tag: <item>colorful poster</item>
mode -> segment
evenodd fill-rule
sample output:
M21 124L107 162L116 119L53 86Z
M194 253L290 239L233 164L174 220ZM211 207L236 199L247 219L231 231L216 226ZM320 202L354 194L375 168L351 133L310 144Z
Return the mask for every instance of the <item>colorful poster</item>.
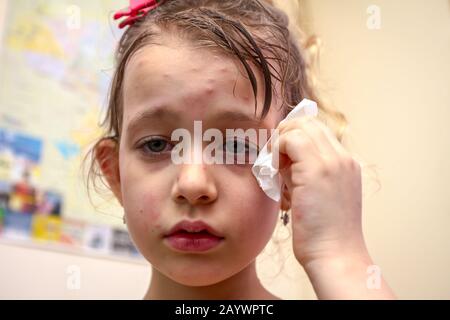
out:
M80 248L83 246L83 242L84 232L86 227L86 223L78 220L68 219L63 219L61 229L61 235L59 241L60 243L71 246Z
M41 161L43 144L42 140L32 136L0 128L0 180L5 181L11 181L17 183L21 183L32 184L37 182L40 173L39 166Z
M20 240L31 240L32 215L16 213L5 211L5 215L3 220L2 237L7 239Z
M113 10L126 7L129 1L123 0L112 1L106 0L91 1L77 0L9 0L6 9L2 51L0 55L0 127L17 132L26 132L40 139L45 146L41 151L39 171L27 178L20 174L23 170L19 169L16 175L32 184L38 183L39 189L58 192L64 198L63 209L66 218L79 219L92 223L118 225L121 217L120 208L114 204L105 204L100 197L93 196L96 206L102 206L102 211L108 211L107 215L99 214L88 198L82 175L82 160L87 149L102 132L99 125L111 78L114 49L122 31L117 28L111 28ZM5 175L1 162L17 165L6 154L0 161L0 181ZM19 201L32 201L32 190L19 190L24 193L30 191L30 197L21 197ZM26 141L19 143L27 148Z
M133 256L138 256L139 254L129 235L127 231L119 229L114 229L113 231L112 242L112 249L113 253L120 255Z
M122 31L111 27L113 11L127 6L129 1L123 0L112 1L108 0L89 1L79 0L7 0L0 56L0 236L31 241L55 242L62 245L104 253L133 254L133 250L125 235L111 231L113 227L120 228L123 213L121 207L92 194L93 205L88 197L82 169L82 161L88 148L102 132L99 126L112 74L114 50Z
M84 247L87 251L99 253L103 254L107 254L111 253L111 249L112 231L111 227L107 226L95 225L90 225L86 227L84 238Z
M59 242L61 235L61 228L62 222L60 217L56 216L47 215L41 214L37 214L33 216L32 225L32 233L33 239L50 242Z

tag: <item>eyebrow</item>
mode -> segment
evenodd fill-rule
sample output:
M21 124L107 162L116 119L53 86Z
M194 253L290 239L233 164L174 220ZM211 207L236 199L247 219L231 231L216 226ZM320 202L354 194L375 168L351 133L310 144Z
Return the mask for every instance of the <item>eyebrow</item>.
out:
M219 112L213 115L210 120L214 122L219 122L223 121L230 122L246 122L251 125L257 127L262 127L262 121L259 120L252 116L240 111L235 111L227 110L225 111Z
M180 119L180 115L176 112L164 106L165 107L158 107L146 110L140 113L132 119L127 127L127 131L132 132L138 128L141 124L152 121L165 122L169 122L177 123Z
M133 132L135 130L143 123L149 122L168 123L178 123L181 119L179 112L174 111L167 107L158 107L156 108L149 109L140 113L131 120L127 128L128 132ZM214 122L244 122L249 125L254 126L259 128L264 126L261 120L256 119L254 116L246 114L246 113L239 111L226 110L226 111L217 112L209 118L203 120Z

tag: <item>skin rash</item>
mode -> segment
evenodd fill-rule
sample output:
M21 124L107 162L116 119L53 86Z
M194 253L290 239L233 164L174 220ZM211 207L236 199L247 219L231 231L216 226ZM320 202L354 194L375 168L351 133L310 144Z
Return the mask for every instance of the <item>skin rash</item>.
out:
M261 122L255 117L254 96L251 85L238 62L205 49L195 49L187 43L173 37L163 37L159 45L145 46L133 55L125 71L123 124L117 161L113 161L107 176L108 182L124 209L128 228L135 243L142 254L152 264L152 279L146 298L170 298L183 297L236 299L247 298L276 298L262 286L256 274L255 259L270 239L276 224L281 203L270 200L259 187L251 172L251 165L221 165L189 164L175 165L171 162L169 152L151 157L138 147L143 139L154 136L170 137L173 130L183 128L192 131L195 120L202 120L203 130L214 127L223 130L230 128L265 128L269 130L276 127L281 117L281 112L276 97L267 116ZM191 220L203 220L219 232L224 238L220 245L205 253L176 252L165 243L163 237L175 224L184 219ZM263 83L255 68L254 73L258 76L258 116L263 103ZM105 150L114 149L107 142L102 146Z

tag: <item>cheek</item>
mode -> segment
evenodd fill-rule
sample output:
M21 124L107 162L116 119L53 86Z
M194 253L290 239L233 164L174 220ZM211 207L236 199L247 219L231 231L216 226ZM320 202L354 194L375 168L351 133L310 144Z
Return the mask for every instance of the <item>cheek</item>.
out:
M160 228L161 207L166 193L164 188L159 181L165 181L158 176L163 174L160 172L149 172L149 169L136 161L129 160L125 157L121 157L121 162L120 171L123 206L126 214L128 227L140 233L156 233Z
M158 245L159 241L157 241L161 236L163 232L162 222L163 192L162 188L159 184L155 186L155 181L163 181L160 179L154 180L152 174L142 175L130 175L122 182L123 198L123 206L125 211L127 222L127 228L132 239L139 250L147 259L151 259L155 255L157 256L160 249Z
M162 200L160 196L152 192L152 190L157 190L157 188L152 188L146 185L136 183L134 187L127 189L124 195L123 204L127 220L127 225L131 233L140 237L146 235L157 235L160 233L161 225L161 211L160 211Z
M268 198L260 188L256 180L250 171L240 175L234 175L236 180L232 183L225 185L228 202L231 207L230 209L233 214L234 219L233 223L236 232L234 234L249 238L251 242L263 242L268 241L272 234L278 218L279 204ZM240 188L232 187L238 185Z
M125 202L124 206L128 219L133 221L138 224L145 226L153 232L157 230L154 229L160 229L161 225L161 208L163 199L162 199L161 195L156 194L151 190L156 190L156 188L150 188L144 189L145 187L141 189L137 190L135 194L129 196Z
M258 190L251 189L254 193L252 195L248 194L248 200L244 201L243 209L244 215L242 218L241 231L242 234L248 234L255 238L259 238L261 237L268 240L272 235L278 215L278 204L270 199L264 194L259 194Z
M233 253L236 261L241 261L241 263L255 259L265 247L272 237L278 218L278 212L279 204L267 197L259 187L256 180L251 173L247 176L237 177L233 184L229 183L227 198L228 207L227 210L228 215L234 217L228 223L231 228L229 242L231 250ZM233 187L233 185L240 188Z
M162 216L162 207L163 200L162 195L154 194L150 191L142 195L141 203L141 207L139 213L139 219L135 219L143 225L141 226L147 226L147 229L152 236L157 236L161 234L162 230L161 216Z

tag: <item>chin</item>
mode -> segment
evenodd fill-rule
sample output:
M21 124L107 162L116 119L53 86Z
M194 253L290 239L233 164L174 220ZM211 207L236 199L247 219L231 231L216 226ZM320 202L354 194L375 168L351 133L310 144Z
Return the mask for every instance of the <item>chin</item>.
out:
M214 270L207 267L202 267L194 269L188 271L182 270L174 270L168 275L165 271L166 276L170 278L174 281L182 285L196 287L213 285L225 280L233 274L228 274L224 272L224 267L218 270Z
M172 280L184 286L197 287L211 286L216 284L226 279L226 277L221 278L216 276L214 277L205 276L201 275L198 275L194 277L187 277L183 275L178 276L180 277L172 277Z
M171 265L159 266L157 269L165 276L177 283L186 286L197 287L210 286L223 281L231 277L236 273L240 270L232 271L226 269L228 268L221 263L214 265L204 262L200 265L198 264L186 263L182 261L176 261Z

